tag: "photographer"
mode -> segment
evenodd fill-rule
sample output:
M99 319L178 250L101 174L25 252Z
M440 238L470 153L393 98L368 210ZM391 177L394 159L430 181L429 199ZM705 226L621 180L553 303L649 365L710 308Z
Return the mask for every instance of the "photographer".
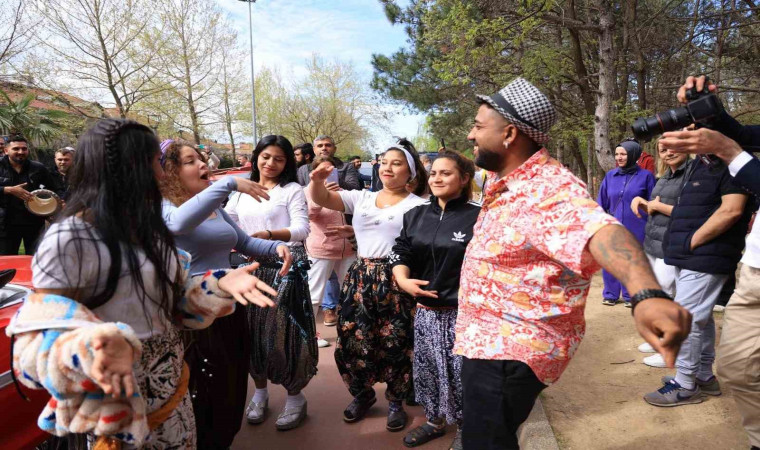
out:
M760 321L760 226L754 226L746 241L746 250L741 260L742 266L737 286L725 310L724 323L718 354L718 375L723 385L732 391L753 450L760 449L760 373L748 369L760 365L760 332L757 326ZM686 153L713 154L727 164L730 174L737 182L756 195L760 196L760 162L741 147L754 151L760 149L760 125L743 126L723 111L715 125L715 130L703 128L691 131L664 133L661 143L674 151ZM679 101L685 101L687 90L695 86L699 92L706 87L711 92L716 92L718 87L709 83L705 86L705 77L688 77L678 94Z
M744 151L743 147L755 151L760 150L760 125L744 126L724 111L718 117L714 129L702 128L684 131L677 131L664 133L661 141L663 145L678 153L713 154L725 162L729 167L730 172L737 182L757 196L760 196L760 162L749 153ZM685 83L678 92L679 101L686 103L686 92L694 87L700 92L705 89L705 77L688 77ZM707 90L712 93L717 92L717 86L708 82Z

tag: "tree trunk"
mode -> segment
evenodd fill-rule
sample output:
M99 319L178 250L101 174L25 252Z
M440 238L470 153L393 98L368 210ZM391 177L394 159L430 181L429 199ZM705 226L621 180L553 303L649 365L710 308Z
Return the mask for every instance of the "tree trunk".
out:
M595 191L594 168L594 162L593 147L590 139L587 143L587 155L588 159L587 172L587 187L590 195L595 197Z
M583 156L579 147L579 143L577 138L573 138L570 143L570 150L577 165L578 170L577 173L579 177L586 182L588 182L587 175L587 170L586 165L583 160Z
M615 89L615 75L613 69L615 62L613 42L614 21L613 10L609 0L595 0L595 4L600 13L599 19L601 30L599 37L599 83L595 113L594 130L594 144L596 156L602 169L606 171L611 170L615 166L614 157L610 145L610 125L612 102Z
M594 107L591 90L589 83L588 74L584 61L580 37L580 31L574 28L567 28L571 38L572 50L572 56L574 63L576 73L586 114L591 115L594 113ZM570 19L576 20L575 4L575 0L569 0L568 15Z

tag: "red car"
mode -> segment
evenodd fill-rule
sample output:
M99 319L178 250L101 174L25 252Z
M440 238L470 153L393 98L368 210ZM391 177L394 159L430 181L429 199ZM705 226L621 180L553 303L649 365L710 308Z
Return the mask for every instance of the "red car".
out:
M229 175L233 175L237 177L248 178L250 177L251 172L250 168L243 169L239 167L238 168L224 169L215 170L211 172L210 180L213 182L217 181L223 177Z
M10 340L6 335L6 327L21 305L24 297L32 291L31 256L0 256L0 404L2 408L0 414L0 446L4 449L33 449L51 437L48 433L41 430L37 425L37 418L51 396L45 390L30 390L18 383L22 391L31 401L26 401L18 393L11 377Z

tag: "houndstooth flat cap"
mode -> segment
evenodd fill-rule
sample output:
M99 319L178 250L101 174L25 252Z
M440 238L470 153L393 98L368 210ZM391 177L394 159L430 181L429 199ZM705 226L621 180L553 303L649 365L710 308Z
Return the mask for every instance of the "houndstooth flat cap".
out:
M557 120L557 115L553 106L547 97L533 85L523 78L517 78L492 96L477 95L478 100L488 104L529 137L539 144L545 144L549 139L548 132Z

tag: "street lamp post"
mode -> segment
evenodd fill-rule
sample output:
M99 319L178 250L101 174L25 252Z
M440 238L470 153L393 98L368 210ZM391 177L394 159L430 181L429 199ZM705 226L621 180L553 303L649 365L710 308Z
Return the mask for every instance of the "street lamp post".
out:
M252 127L253 145L255 145L257 141L256 124L255 90L255 78L254 61L253 40L252 17L252 3L256 3L256 0L238 0L248 3L249 27L251 70L251 78L252 82L251 85L252 107Z

